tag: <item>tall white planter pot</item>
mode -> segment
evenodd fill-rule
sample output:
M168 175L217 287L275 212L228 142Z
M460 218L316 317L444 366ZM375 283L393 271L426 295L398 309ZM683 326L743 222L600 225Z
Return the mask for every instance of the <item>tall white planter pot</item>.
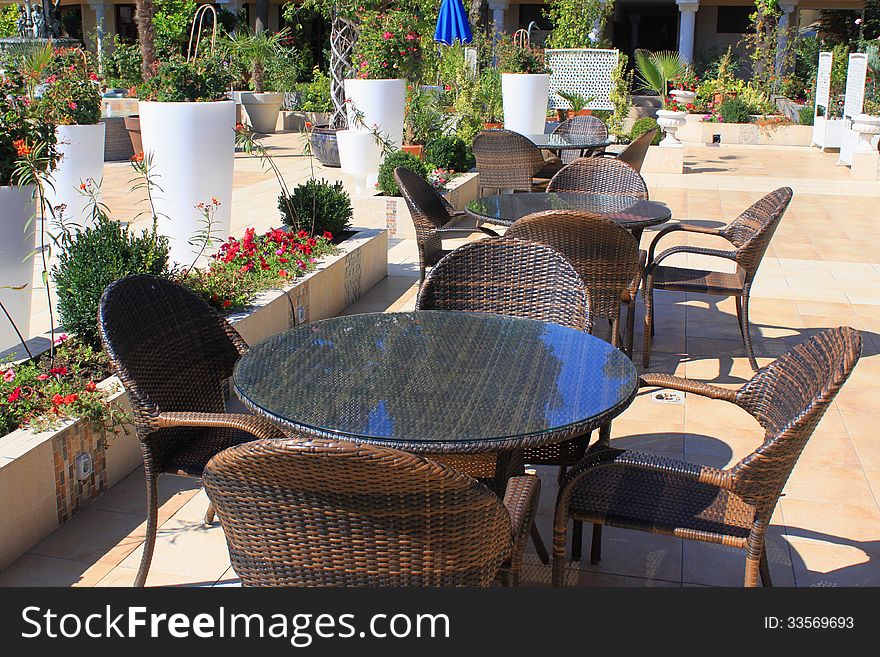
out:
M354 176L356 194L362 194L368 191L368 177L375 174L378 170L382 159L382 149L372 133L353 130L337 130L336 135L340 158L340 167L343 173Z
M36 222L32 220L35 214L34 187L0 186L0 271L0 286L25 286L23 290L0 289L0 300L25 338L29 338L32 296L33 292L35 233ZM0 310L0 351L14 349L19 357L25 355L18 338L7 317Z
M263 93L244 92L240 93L240 101L248 115L250 125L258 133L274 133L277 126L278 115L284 102L284 93L268 92Z
M349 129L360 132L369 132L375 125L383 136L387 136L397 149L402 145L404 116L406 97L406 81L402 79L373 80L365 79L345 79L344 86L346 99L352 101L346 105ZM362 113L365 127L358 127L354 119L355 110ZM344 147L340 142L340 157L344 157L341 152Z
M219 241L225 239L230 232L234 154L235 105L234 101L202 102L155 102L141 101L139 105L140 124L145 156L152 157L152 178L161 191L156 192L155 206L159 219L159 231L170 238L171 260L185 266L191 265L199 250L188 242L205 229L204 216L195 206L217 199L220 203L213 217L212 236Z
M501 74L502 85L504 124L505 129L524 134L543 134L545 129L549 90L550 74Z
M91 179L97 187L103 176L105 133L105 123L98 123L93 125L61 125L56 128L57 151L59 155L58 163L51 174L51 184L46 187L47 202L56 210L56 218L58 218L58 206L66 206L59 217L67 224L84 227L91 221L91 211L90 202L80 189L82 183ZM100 201L101 189L97 188L96 195Z

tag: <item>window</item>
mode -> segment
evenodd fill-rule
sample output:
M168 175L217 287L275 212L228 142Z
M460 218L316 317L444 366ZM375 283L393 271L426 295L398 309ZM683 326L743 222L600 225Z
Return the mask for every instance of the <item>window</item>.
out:
M81 5L68 5L60 7L60 18L64 33L69 37L81 41L83 40L82 9Z
M750 32L752 28L749 17L755 10L754 4L749 6L719 6L717 9L717 16L716 33L722 34L725 33L740 34Z
M133 4L114 4L116 32L120 40L124 43L136 43L138 37L137 26L135 16L136 6Z
M543 15L543 11L546 5L540 4L519 4L519 21L520 27L525 28L533 21L536 23L538 30L548 30L552 29L552 25L549 20Z

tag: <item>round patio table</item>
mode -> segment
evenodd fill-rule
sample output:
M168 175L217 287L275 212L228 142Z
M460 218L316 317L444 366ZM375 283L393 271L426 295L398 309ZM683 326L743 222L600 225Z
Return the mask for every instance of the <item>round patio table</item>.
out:
M522 217L537 212L552 210L574 210L598 214L611 218L625 228L640 235L644 228L666 222L672 217L671 209L662 203L644 200L629 196L609 194L599 194L564 192L563 193L532 193L502 194L479 198L469 202L465 207L466 213L479 221L504 226L509 226Z
M597 150L603 150L608 146L612 144L612 140L607 138L598 140L594 138L582 137L574 135L565 135L552 133L550 134L529 134L524 135L537 146L542 149L549 150L557 155L564 150L577 150L581 151L581 156L590 155Z
M578 437L610 421L630 404L638 388L638 377L632 362L619 350L592 335L555 324L490 314L444 311L352 315L314 322L278 334L252 347L236 364L233 376L235 392L248 407L294 433L380 445L418 453L507 453Z

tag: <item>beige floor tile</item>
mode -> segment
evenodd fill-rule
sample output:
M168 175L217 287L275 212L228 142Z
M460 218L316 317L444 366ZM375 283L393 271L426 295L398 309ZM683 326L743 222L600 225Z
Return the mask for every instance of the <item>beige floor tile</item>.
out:
M578 564L579 569L586 572L610 574L671 581L681 581L682 555L682 540L672 537L610 527L603 528L602 551L602 558L599 564L594 565L590 563L590 545L592 529L590 525L584 525L584 550L582 559Z
M200 586L213 586L217 580L213 579L202 580L185 574L175 573L166 573L152 567L148 574L145 586L150 587L164 587L183 586L187 587ZM106 587L133 587L137 573L137 568L117 566L98 582L97 586Z
M683 541L683 572L682 579L684 583L712 586L725 586L734 587L743 586L745 572L746 550L696 541ZM795 586L794 574L788 545L782 538L782 526L771 525L766 547L773 586Z
M114 565L118 563L135 549L142 539L128 538L144 521L143 516L112 512L89 508L78 514L75 522L68 522L33 548L31 552L36 555L55 557L92 563L103 559Z
M877 504L863 471L858 468L833 467L825 465L816 465L809 463L798 463L794 469L784 490L788 498L822 503L843 504L875 508Z
M34 554L25 554L0 573L0 587L47 587L96 586L101 579L110 572L113 567L110 563L92 563Z

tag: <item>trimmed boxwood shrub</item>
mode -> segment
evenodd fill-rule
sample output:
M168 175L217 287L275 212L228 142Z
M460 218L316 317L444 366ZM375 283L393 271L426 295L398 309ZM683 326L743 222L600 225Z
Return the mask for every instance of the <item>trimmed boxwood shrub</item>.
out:
M386 196L400 196L400 192L393 175L394 169L398 167L404 167L419 175L427 181L428 179L429 170L425 162L413 155L402 151L394 151L386 155L379 169L377 185L382 194Z
M721 118L724 123L737 123L739 124L751 122L751 112L748 104L738 98L731 98L724 101L721 105L719 111Z
M814 123L814 108L811 106L803 106L798 111L798 120L799 124L804 125L812 126Z
M58 261L51 273L56 286L60 318L65 330L75 333L80 340L98 349L101 345L97 324L97 312L100 299L106 287L111 283L129 274L168 275L169 240L152 230L137 234L126 225L98 214L93 226L62 234Z
M459 173L468 171L475 166L475 159L470 148L464 140L456 136L442 136L428 143L425 148L424 159L430 167L451 170Z
M296 231L305 230L320 236L324 231L329 231L336 238L349 228L353 213L351 200L341 181L330 182L326 180L309 179L308 181L295 187L288 198L283 194L279 196L278 205L283 223Z
M629 137L631 141L636 139L645 133L653 129L658 127L657 121L650 117L644 117L635 121L630 131ZM662 136L662 131L658 130L651 142L652 145L656 145L660 143Z

